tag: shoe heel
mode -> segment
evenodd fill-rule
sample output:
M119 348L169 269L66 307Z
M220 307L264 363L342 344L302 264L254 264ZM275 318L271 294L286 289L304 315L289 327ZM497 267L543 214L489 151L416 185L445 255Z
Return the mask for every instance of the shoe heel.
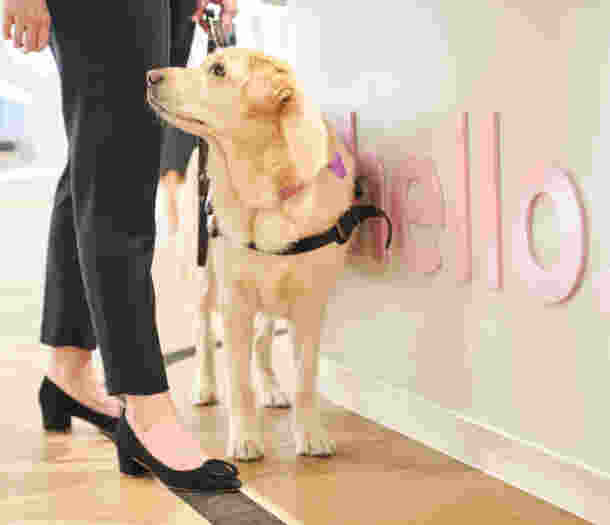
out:
M126 456L119 455L118 457L119 461L119 468L121 473L131 476L143 476L148 474L148 470L134 460Z
M42 413L43 427L48 431L60 431L64 432L69 430L71 427L71 417L70 415L60 411L41 408Z

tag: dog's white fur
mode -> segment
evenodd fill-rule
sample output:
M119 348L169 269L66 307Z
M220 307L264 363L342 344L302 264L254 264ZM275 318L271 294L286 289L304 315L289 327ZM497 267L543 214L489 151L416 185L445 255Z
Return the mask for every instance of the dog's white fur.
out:
M242 247L252 240L263 250L278 250L299 239L329 229L352 203L354 188L354 159L315 103L306 96L289 64L250 49L226 48L207 56L199 68L168 68L156 70L164 77L148 89L148 100L152 108L168 123L209 141L208 168L216 220L223 235L210 240L206 269L196 267L198 246L179 241L181 259L194 286L201 290L197 331L197 350L201 363L195 380L196 402L209 403L216 399L214 368L215 341L211 324L212 312L217 311L223 320L224 344L228 357L227 384L230 434L226 456L250 461L263 456L263 436L250 377L251 350L253 346L264 406L289 406L289 400L281 390L271 367L270 357L274 320L286 319L293 347L297 380L292 394L293 414L292 420L297 454L333 456L336 446L321 422L316 388L321 328L329 295L343 269L350 242L340 245L333 243L307 253L285 256L264 254ZM178 237L197 239L199 203L197 189L198 149L191 156L178 205ZM341 179L326 166L338 150L349 174ZM304 184L304 189L284 200L282 190ZM259 315L262 321L255 333L255 318Z

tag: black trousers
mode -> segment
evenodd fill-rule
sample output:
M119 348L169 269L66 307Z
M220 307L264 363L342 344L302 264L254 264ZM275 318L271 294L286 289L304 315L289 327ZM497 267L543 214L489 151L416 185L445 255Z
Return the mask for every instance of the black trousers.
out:
M100 4L62 0L47 0L51 23L50 45L61 79L62 108L68 142L68 161L58 182L53 205L48 243L40 342L53 347L70 346L100 350L109 394L151 394L163 392L169 389L156 323L155 294L151 273L155 236L155 199L159 180L161 151L165 130L146 102L145 73L151 69L186 64L195 26L189 18L195 10L197 0L145 0L113 1Z
M193 150L197 145L198 138L175 127L165 127L164 132L161 151L161 167L160 172L161 176L165 175L169 169L184 173ZM170 60L171 65L183 67L187 65L193 40L195 25L182 20L185 6L190 10L187 16L191 16L195 8L196 0L188 1L182 0L180 4L180 9L172 9L171 15L172 25Z

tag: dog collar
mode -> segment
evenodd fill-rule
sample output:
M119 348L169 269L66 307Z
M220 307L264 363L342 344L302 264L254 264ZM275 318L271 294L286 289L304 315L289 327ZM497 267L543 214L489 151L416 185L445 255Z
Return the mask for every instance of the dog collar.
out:
M339 152L336 152L334 158L325 166L335 173L336 176L340 178L347 176L347 171L343 162L343 160ZM280 199L283 201L288 199L292 197L297 194L307 186L303 183L299 184L301 185L285 188L280 189Z

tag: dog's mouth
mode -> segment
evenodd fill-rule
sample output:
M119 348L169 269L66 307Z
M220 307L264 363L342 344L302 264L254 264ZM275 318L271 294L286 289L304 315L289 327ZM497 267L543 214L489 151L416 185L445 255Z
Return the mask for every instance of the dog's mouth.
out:
M168 116L174 119L189 122L203 126L209 127L204 121L188 116L178 113L170 111L153 98L149 91L147 94L147 100L153 109L162 116Z

